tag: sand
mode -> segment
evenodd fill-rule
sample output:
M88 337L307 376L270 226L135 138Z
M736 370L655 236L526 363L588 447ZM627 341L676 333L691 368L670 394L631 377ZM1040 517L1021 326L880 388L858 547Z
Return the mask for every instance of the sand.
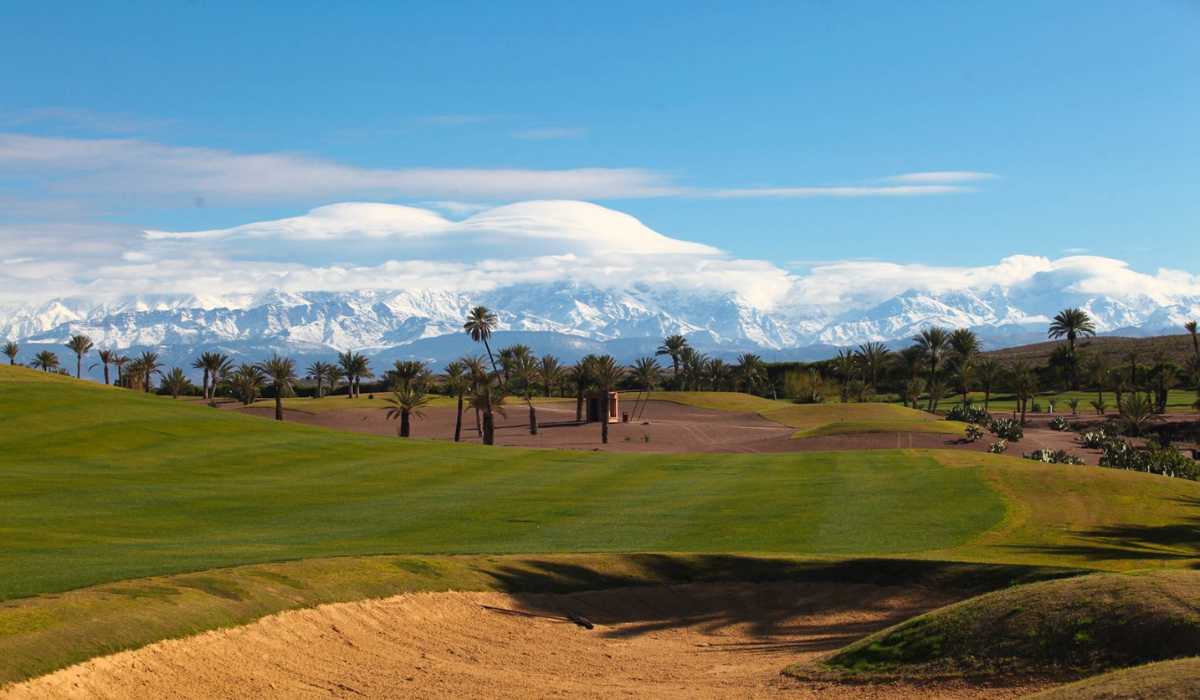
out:
M874 631L957 599L951 594L917 586L884 587L838 584L689 585L552 595L510 595L498 593L429 593L326 606L272 616L242 627L220 630L97 659L0 691L2 700L41 698L81 699L322 698L736 698L919 699L1012 698L1040 689L1036 684L980 686L957 680L919 685L905 684L844 685L789 679L779 672L787 665L844 645ZM590 631L569 623L485 611L481 604L553 614L574 613L597 625Z

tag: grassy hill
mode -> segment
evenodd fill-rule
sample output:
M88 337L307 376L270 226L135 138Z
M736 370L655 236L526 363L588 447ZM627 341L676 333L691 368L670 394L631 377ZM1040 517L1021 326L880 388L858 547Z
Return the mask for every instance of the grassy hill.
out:
M1131 350L1138 352L1141 362L1148 363L1159 349L1166 350L1175 361L1180 362L1194 352L1191 336L1185 334L1140 338L1105 336L1077 340L1077 349L1103 354L1116 365L1123 364L1127 353ZM985 352L984 355L1006 361L1023 360L1031 364L1046 364L1054 350L1065 343L1065 339L1044 342Z
M1092 674L1145 663L1200 655L1200 571L1161 571L1147 574L1107 574L1038 583L982 595L911 620L860 641L828 657L792 669L799 675L816 670L861 677L897 676L918 677Z
M1197 681L1200 677L1200 658L1191 658L1150 664L1130 669L1112 672L1029 696L1029 700L1194 700L1197 696Z

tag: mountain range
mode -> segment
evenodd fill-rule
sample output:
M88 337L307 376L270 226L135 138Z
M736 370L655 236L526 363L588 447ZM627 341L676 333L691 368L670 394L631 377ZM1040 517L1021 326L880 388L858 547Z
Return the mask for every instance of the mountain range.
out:
M482 304L496 311L500 321L492 347L521 342L570 362L589 352L610 353L623 362L653 352L666 334L683 333L699 349L717 358L755 351L768 360L810 360L831 357L837 348L880 340L894 348L909 343L912 336L929 325L973 328L991 350L1044 339L1049 319L1060 309L1075 305L1088 311L1102 334L1141 336L1180 332L1183 321L1200 316L1200 298L1129 295L1119 298L1035 285L941 292L910 290L879 303L829 314L810 308L758 309L735 293L684 291L670 286L639 284L627 289L607 290L579 282L562 281L545 284L517 284L482 293L439 291L268 293L160 298L141 296L105 301L66 298L38 304L0 305L0 337L19 341L29 354L41 346L59 346L73 333L88 333L98 346L134 352L151 348L160 351L167 363L185 366L201 350L219 350L237 358L255 360L276 352L303 360L328 358L341 349L361 351L384 363L403 358L443 363L465 353L482 351L460 329L468 308Z

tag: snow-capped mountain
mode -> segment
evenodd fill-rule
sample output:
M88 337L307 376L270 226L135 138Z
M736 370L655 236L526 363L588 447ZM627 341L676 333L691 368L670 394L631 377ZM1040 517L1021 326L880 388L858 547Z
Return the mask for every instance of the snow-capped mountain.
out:
M329 355L352 348L388 360L407 356L440 362L477 350L460 329L468 308L482 303L499 313L498 344L521 341L571 360L589 352L610 352L624 360L653 351L665 334L687 334L696 347L716 355L757 350L768 357L812 359L832 354L834 348L875 340L898 346L929 325L975 329L990 347L1003 347L1042 338L1050 318L1063 307L1080 306L1090 312L1100 331L1147 335L1179 331L1182 321L1200 316L1200 298L1105 297L1032 286L944 292L909 291L872 306L831 314L808 308L757 309L734 293L685 292L671 287L639 285L623 290L604 290L576 281L540 285L520 284L476 294L436 291L279 293L171 298L131 298L100 302L65 298L42 304L0 306L0 336L31 346L62 343L73 333L90 334L97 346L131 350L156 347L172 362L181 364L199 349L218 349L239 357L258 358L276 351L303 358Z

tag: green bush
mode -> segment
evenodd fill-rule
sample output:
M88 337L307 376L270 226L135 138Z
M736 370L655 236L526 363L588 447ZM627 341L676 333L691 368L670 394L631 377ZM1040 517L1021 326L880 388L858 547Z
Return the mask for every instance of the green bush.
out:
M1016 419L997 419L992 421L987 425L990 432L1003 440L1014 442L1019 442L1024 436L1024 429Z
M986 425L991 419L990 414L981 407L968 405L958 405L950 409L946 416L948 420L963 422L975 425Z

